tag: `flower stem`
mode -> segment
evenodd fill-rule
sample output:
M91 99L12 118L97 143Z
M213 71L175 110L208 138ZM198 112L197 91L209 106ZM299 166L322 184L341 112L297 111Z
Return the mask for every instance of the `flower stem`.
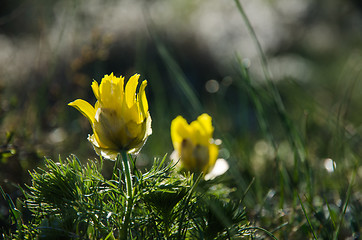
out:
M169 239L169 216L166 216L166 219L164 219L165 229L164 231L166 239Z
M133 186L131 174L130 170L130 166L129 162L127 158L127 153L123 151L121 152L122 158L122 162L123 170L125 174L126 190L127 194L126 196L127 200L126 205L126 212L124 218L122 232L122 239L128 239L128 232L129 232L128 228L130 221L131 214L133 206Z

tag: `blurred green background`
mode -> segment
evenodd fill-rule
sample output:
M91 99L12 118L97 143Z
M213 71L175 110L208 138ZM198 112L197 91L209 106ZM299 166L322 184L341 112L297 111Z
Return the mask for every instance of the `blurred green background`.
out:
M214 137L223 140L219 156L228 160L232 168L225 178L226 183L241 193L256 178L244 201L252 221L270 229L290 222L285 238L299 236L295 232L304 232L306 224L302 214L293 215L289 212L302 212L297 203L295 191L302 197L307 193L310 213L314 216L329 203L341 212L349 184L355 175L353 189L351 195L353 225L346 226L346 237L361 232L361 217L353 216L362 210L361 189L362 169L361 113L362 107L362 5L360 1L324 0L320 1L280 0L265 0L241 1L266 55L272 76L272 86L265 78L256 46L234 1L228 0L141 0L137 1L57 0L1 0L0 6L0 185L14 198L22 194L15 185L29 183L28 171L42 165L44 156L54 159L74 154L84 161L97 157L86 137L92 132L87 119L66 104L80 97L93 104L95 100L90 86L93 79L99 82L104 75L111 73L128 77L137 72L148 81L147 91L152 119L153 133L142 150L138 162L140 168L147 168L153 159L173 152L169 132L171 120L181 114L190 122L205 111L212 116L215 129ZM5 202L1 202L1 225L6 226L7 207ZM333 219L330 209L325 219ZM319 218L315 216L315 221L323 225ZM279 93L283 104L278 104ZM240 73L243 68L248 74Z

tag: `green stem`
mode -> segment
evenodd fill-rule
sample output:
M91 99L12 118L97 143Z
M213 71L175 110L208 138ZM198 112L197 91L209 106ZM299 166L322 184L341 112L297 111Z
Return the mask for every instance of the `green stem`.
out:
M169 214L171 213L169 213L165 215L164 218L165 229L164 231L166 239L169 239Z
M126 208L126 212L124 218L122 232L122 239L128 239L128 232L129 232L128 228L130 221L131 214L133 206L133 186L131 174L130 170L130 166L129 162L127 158L127 153L123 151L121 153L122 157L122 161L123 171L125 174L126 190L127 194L126 199L127 197Z

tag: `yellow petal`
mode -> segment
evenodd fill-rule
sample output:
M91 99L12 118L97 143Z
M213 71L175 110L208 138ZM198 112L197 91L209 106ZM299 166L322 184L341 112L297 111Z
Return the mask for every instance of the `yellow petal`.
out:
M119 79L118 83L116 87L117 87L117 92L115 93L119 95L118 105L117 109L121 109L124 99L124 77L120 76Z
M116 113L113 109L99 108L96 113L95 121L93 125L94 134L97 141L101 148L106 148L117 149L120 144L118 140L122 134L118 134L123 128L124 124L119 121L122 119L117 118Z
M97 99L98 101L99 99L99 86L97 82L95 81L93 81L91 86L94 94Z
M198 121L200 125L203 132L203 134L207 135L210 139L211 138L213 133L214 129L212 125L212 119L208 114L204 113L197 118L197 123Z
M211 171L215 164L218 156L218 149L219 147L215 144L210 144L209 147L209 162L205 170L204 169L205 173L209 173L207 172Z
M126 127L127 131L126 132L127 136L129 139L133 139L139 137L141 133L142 129L142 124L137 124L136 122L132 121L131 121L127 123ZM142 137L139 139L143 139L143 135Z
M137 105L135 103L130 109L124 110L126 111L122 113L125 115L124 117L127 122L132 121L137 123L137 124L141 123L144 119L141 119L139 109Z
M138 83L139 76L141 76L138 74L136 74L132 76L128 81L125 88L125 97L126 103L128 108L130 108L134 105L135 101L135 96Z
M74 101L68 104L68 105L73 107L80 111L84 116L88 118L89 122L90 122L92 126L95 118L95 116L96 110L94 109L92 105L91 105L87 102L81 99L78 99Z
M190 136L189 126L187 122L182 116L177 116L171 123L171 137L175 150L179 151L180 150L180 146L183 140L183 139L191 137Z
M116 158L119 152L117 151L107 149L100 147L98 143L94 137L94 135L90 136L89 135L88 139L93 145L94 149L98 155L102 156L106 158L114 161Z
M214 130L212 126L212 120L210 116L206 114L201 114L195 121L191 122L190 126L192 130L192 133L190 137L191 137L194 142L194 143L198 143L207 146L209 143L210 138L212 138L213 130Z
M100 89L100 100L102 105L109 108L111 107L113 103L112 98L112 86L111 77L113 77L113 72L110 76L106 75L104 77L101 82L99 89Z
M140 108L144 119L147 115L148 109L148 103L145 92L145 87L147 86L147 82L148 81L144 80L141 85L139 90L138 99L140 106Z

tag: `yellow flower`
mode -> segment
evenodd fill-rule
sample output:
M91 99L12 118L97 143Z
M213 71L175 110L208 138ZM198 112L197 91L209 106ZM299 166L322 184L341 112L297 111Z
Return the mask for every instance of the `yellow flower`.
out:
M212 139L214 129L212 125L212 118L207 114L202 114L194 121L189 124L187 122L183 117L179 116L174 119L171 124L171 136L174 148L183 168L189 171L196 172L202 172L205 174L209 173L213 168L216 162L218 155L218 146L214 142L213 137Z
M129 153L134 153L138 152L145 142L148 137L152 132L151 125L151 118L148 109L148 104L145 92L145 88L147 84L146 79L141 83L138 94L135 93L138 85L139 74L133 75L128 81L124 88L124 77L115 77L112 72L110 75L105 75L100 85L94 80L91 86L94 94L98 101L95 103L94 107L84 100L78 99L68 104L74 107L87 117L93 129L93 134L87 138L93 145L96 152L106 158L115 160L119 151L126 151Z

